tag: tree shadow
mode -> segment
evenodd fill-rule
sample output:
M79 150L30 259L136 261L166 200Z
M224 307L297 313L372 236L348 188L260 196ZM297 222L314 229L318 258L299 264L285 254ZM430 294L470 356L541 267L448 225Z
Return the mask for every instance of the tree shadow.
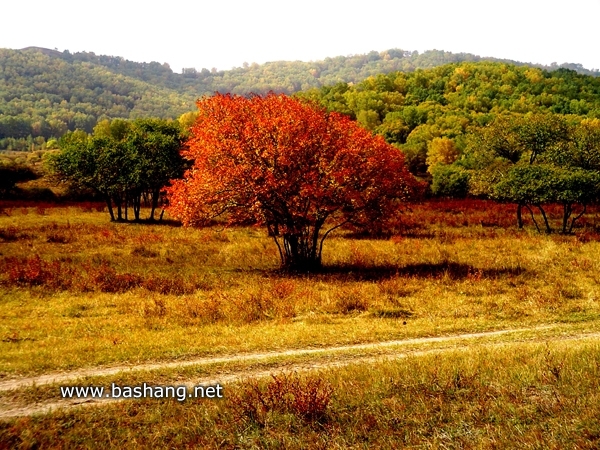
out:
M388 232L376 234L377 233L361 232L348 232L338 235L338 238L353 240L381 240L385 241L398 237L409 239L435 239L436 234L421 227L422 228L414 228L407 230L402 230L395 232Z
M466 264L447 261L437 263L424 263L410 264L405 266L391 265L370 266L351 264L324 266L319 272L309 273L299 273L287 272L279 270L274 272L278 277L287 277L308 278L320 281L376 281L389 279L397 277L406 277L428 279L433 279L447 277L454 280L474 279L472 280L493 279L508 276L516 276L526 273L525 269L520 267L496 269L482 269Z
M147 219L133 220L127 220L121 219L123 220L116 220L109 222L115 224L131 225L154 226L179 227L182 227L182 222L172 219L168 219L156 220L152 221Z

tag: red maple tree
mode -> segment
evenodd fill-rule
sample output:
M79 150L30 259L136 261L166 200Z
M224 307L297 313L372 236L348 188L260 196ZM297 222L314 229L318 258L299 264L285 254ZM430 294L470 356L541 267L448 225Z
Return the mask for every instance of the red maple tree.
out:
M323 242L330 232L347 223L370 225L394 212L395 202L408 199L414 191L416 181L405 167L402 153L343 115L327 112L314 104L272 93L264 97L259 96L245 97L230 95L217 95L198 100L198 117L192 128L185 156L194 162L182 180L174 180L169 192L171 212L186 225L199 225L226 212L230 221L255 221L265 225L278 247L283 269L303 271L320 269Z

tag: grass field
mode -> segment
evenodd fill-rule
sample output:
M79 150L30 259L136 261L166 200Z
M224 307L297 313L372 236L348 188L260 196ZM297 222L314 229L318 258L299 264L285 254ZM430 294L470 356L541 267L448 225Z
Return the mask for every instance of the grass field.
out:
M597 448L600 444L598 397L600 310L600 216L596 210L586 217L575 236L537 234L531 226L519 231L514 226L514 207L486 202L432 202L408 208L392 235L377 239L341 232L325 242L323 273L293 276L279 272L277 248L260 227L185 229L172 224L111 224L101 206L1 205L0 227L0 385L49 374L72 373L70 384L96 385L153 383L172 384L229 377L224 400L185 401L167 400L132 400L86 408L68 408L31 416L35 405L60 404L59 382L0 390L0 401L12 409L32 410L0 421L0 447L174 447L389 448L407 446L442 448ZM531 329L482 339L415 342L400 349L368 346L337 351L333 347L511 329ZM232 356L228 361L175 367L169 363ZM237 360L237 356L277 351L270 358ZM100 375L93 371L114 367L134 367L129 371ZM320 353L301 353L307 349L323 349ZM273 371L274 377L256 378ZM152 369L134 368L152 363Z

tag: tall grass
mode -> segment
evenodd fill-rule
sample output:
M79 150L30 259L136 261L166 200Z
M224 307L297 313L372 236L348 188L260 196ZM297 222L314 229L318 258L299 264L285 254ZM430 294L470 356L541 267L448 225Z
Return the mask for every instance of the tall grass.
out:
M331 345L556 322L596 323L599 311L600 243L593 238L595 214L590 216L584 231L590 233L584 240L579 236L540 235L533 231L499 227L511 218L511 206L477 202L413 204L400 219L411 226L387 238L365 238L342 231L325 242L323 273L295 277L278 272L277 249L262 229L256 227L185 229L168 222L162 225L109 224L105 213L74 207L46 208L43 215L28 207L25 215L17 209L0 218L0 374L11 375L102 364L258 350Z

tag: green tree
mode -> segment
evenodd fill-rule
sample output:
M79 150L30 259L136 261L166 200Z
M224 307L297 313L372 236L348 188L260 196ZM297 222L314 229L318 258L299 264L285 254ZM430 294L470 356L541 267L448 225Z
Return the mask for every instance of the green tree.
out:
M469 189L470 173L462 167L457 165L452 165L438 164L433 167L431 171L433 178L431 189L433 194L444 197L457 198L464 198L467 194Z
M63 181L94 190L105 200L112 221L129 220L128 209L133 208L134 220L140 220L142 199L152 208L148 220L154 220L155 211L161 201L163 189L168 185L170 180L183 176L184 162L180 154L183 140L179 123L157 119L139 119L131 122L118 119L112 122L100 122L91 136L81 131L67 133L60 141L61 151L50 157L49 164L55 174Z
M472 178L481 193L517 203L517 223L519 228L523 228L522 209L526 206L532 213L531 206L535 206L540 212L549 231L549 227L544 205L552 199L540 200L542 193L537 194L537 190L546 178L550 176L548 170L535 167L529 169L525 168L548 160L548 155L568 147L571 130L563 117L549 114L530 114L526 115L502 116L475 134L468 151L467 159L475 171L480 172ZM485 186L484 180L488 180L489 185ZM501 189L496 185L500 183Z

